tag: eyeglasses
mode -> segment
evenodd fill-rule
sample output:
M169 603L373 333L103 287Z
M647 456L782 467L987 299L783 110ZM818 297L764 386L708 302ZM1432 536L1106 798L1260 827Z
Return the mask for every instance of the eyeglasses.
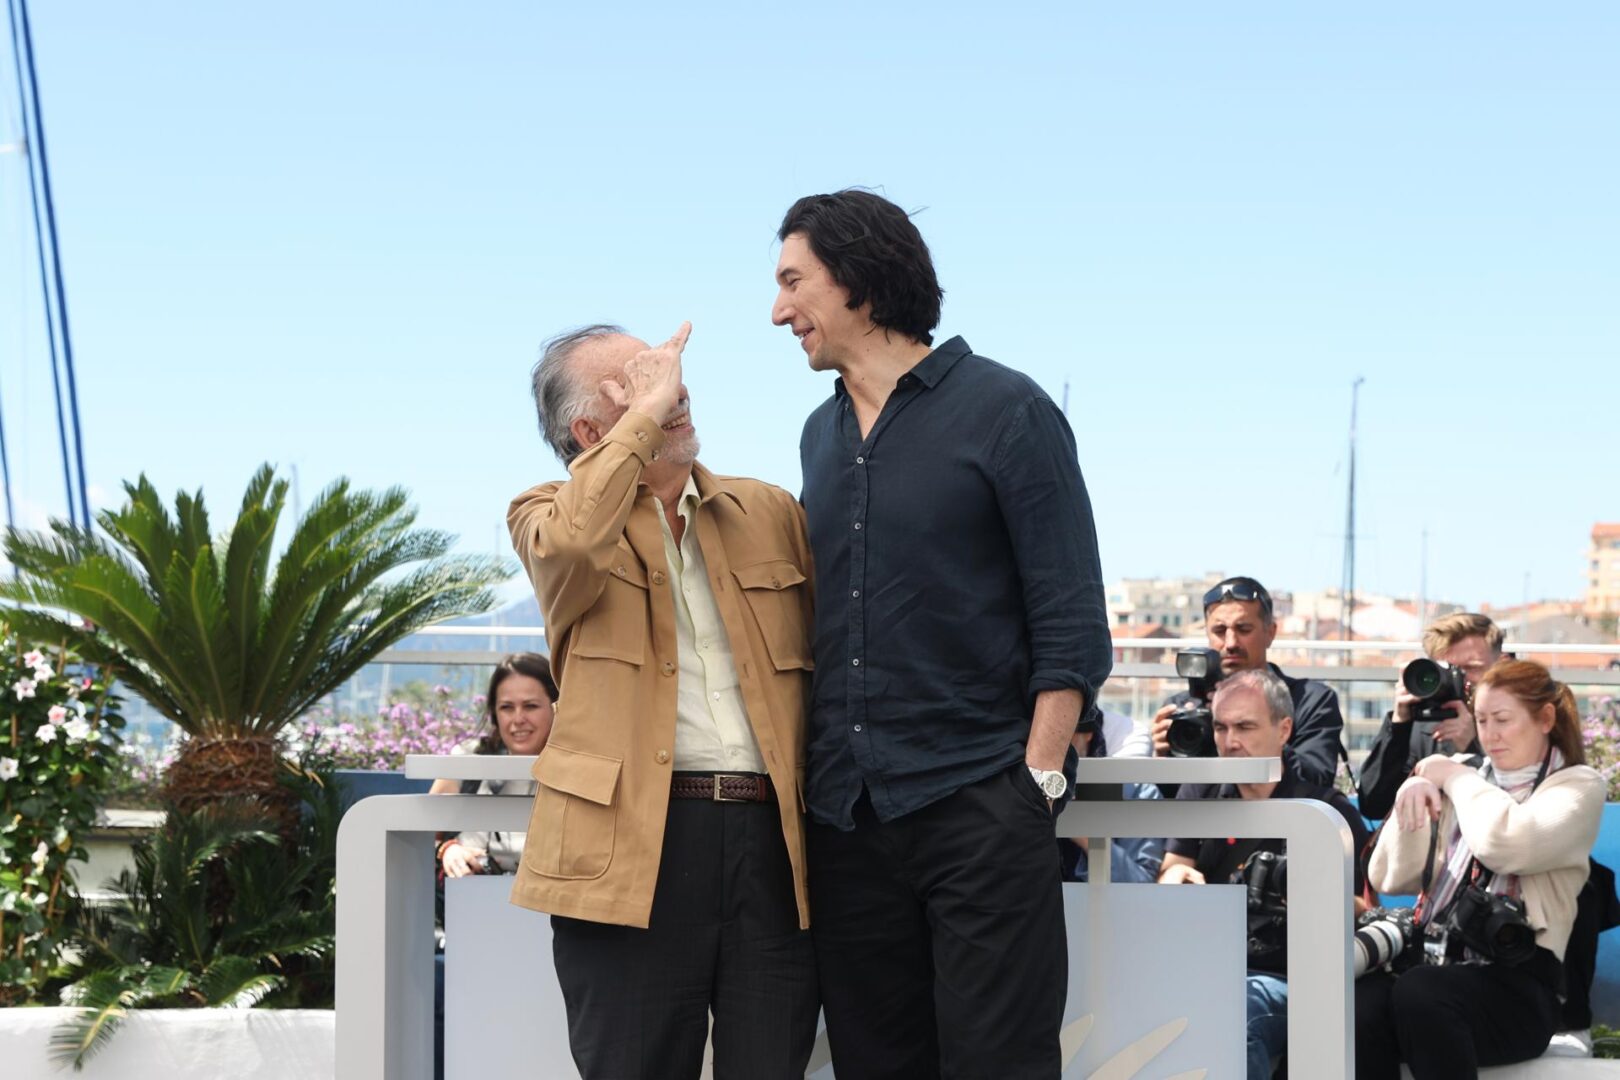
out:
M1239 580L1219 584L1211 588L1203 597L1203 606L1205 610L1218 603L1229 600L1258 602L1266 613L1270 614L1273 610L1271 598L1265 589L1253 581Z

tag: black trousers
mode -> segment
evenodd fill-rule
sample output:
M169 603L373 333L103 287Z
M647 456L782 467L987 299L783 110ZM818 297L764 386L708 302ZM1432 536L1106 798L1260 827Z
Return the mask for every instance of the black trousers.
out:
M814 1044L818 1007L814 955L809 933L800 929L789 863L775 804L672 800L669 807L660 870L647 930L553 916L554 958L567 1010L571 1051L583 1080L685 1080L699 1076L712 1013L715 1080L802 1080Z
M809 839L813 934L833 1063L840 1080L923 1080L934 1077L1009 1080L1058 1078L1061 1070L1059 1035L1067 989L1067 955L1060 876L1051 812L1022 762L889 824L878 822L864 794L857 805L853 832L812 824Z
M1559 1008L1555 991L1558 964L1552 954L1543 950L1524 966L1484 965L1420 966L1399 976L1379 972L1362 977L1355 985L1356 1071L1357 1080L1397 1080L1404 1060L1415 1080L1446 1080L1478 1077L1478 1067L1518 1063L1539 1057L1556 1031Z

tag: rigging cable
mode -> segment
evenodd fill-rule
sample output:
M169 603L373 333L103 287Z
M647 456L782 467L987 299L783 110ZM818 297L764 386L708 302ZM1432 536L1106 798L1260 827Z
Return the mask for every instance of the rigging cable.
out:
M40 185L43 190L52 256L58 325L61 337L63 366L67 384L73 439L73 456L77 472L79 522L88 531L92 526L89 508L84 460L82 433L65 289L46 145L46 139L35 64L27 0L11 0L20 14L23 46L26 57L33 112L33 128L35 139L29 143L30 148L37 142L39 153Z

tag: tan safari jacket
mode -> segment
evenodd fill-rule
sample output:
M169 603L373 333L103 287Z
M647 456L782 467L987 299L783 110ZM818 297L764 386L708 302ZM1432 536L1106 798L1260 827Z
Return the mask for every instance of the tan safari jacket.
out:
M513 500L507 518L515 549L526 567L542 612L560 694L551 735L531 772L538 785L525 846L510 899L519 906L599 922L647 927L659 868L673 762L677 683L675 614L668 579L658 500L637 482L665 439L661 428L645 415L628 412L600 443L575 458L568 480L539 485ZM809 926L803 819L803 742L811 668L812 567L801 507L789 493L756 480L715 476L699 465L693 473L703 509L694 523L733 655L748 716L778 796L782 829L793 871L801 926Z

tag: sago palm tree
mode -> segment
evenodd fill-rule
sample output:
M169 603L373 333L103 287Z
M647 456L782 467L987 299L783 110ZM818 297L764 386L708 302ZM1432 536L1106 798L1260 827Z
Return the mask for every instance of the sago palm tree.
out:
M215 537L201 492L177 494L172 515L147 477L124 485L129 501L120 509L96 514L103 534L54 521L49 532L8 530L4 549L18 576L0 585L0 597L19 604L11 614L17 629L39 640L63 641L87 661L111 666L120 681L189 735L168 774L167 795L177 809L187 812L218 798L245 797L279 805L277 733L392 644L429 624L490 609L493 586L510 574L494 557L449 557L452 535L413 527L416 513L403 489L353 490L345 479L328 487L294 526L278 559L272 550L288 487L266 464L251 479L232 529Z

